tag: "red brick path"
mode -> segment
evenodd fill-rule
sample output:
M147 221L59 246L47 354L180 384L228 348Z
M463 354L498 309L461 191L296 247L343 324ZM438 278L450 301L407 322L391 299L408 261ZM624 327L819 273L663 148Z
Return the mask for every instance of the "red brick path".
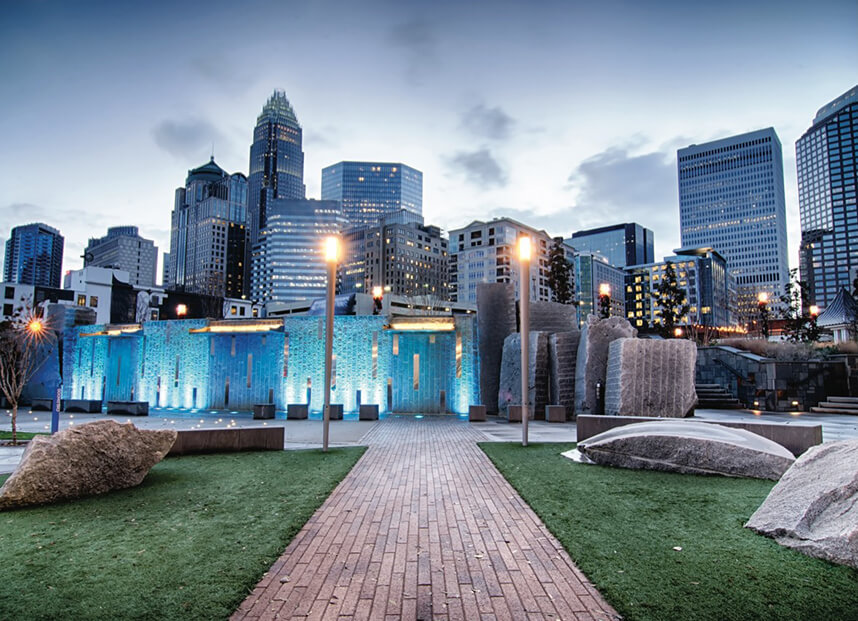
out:
M617 615L576 567L554 537L475 444L485 438L465 422L454 418L389 417L380 422L366 438L370 447L356 466L312 517L234 615L233 619L552 619L612 619Z

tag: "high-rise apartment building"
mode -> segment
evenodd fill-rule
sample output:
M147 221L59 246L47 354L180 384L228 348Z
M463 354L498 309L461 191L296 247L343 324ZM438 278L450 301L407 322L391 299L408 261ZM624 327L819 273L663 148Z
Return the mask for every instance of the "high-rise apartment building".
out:
M195 293L235 298L241 298L247 294L247 277L246 250L248 241L247 218L247 178L241 173L229 174L218 166L213 157L209 163L189 171L185 186L177 189L172 217L169 277L171 281L164 286Z
M476 288L478 283L513 282L515 287L515 296L519 296L519 263L517 246L519 235L531 236L532 254L530 265L530 300L550 301L552 292L548 284L549 254L554 241L545 231L535 229L509 218L497 218L489 222L475 221L463 228L450 231L449 251L450 255L450 284L452 302L476 303Z
M418 216L422 216L422 172L400 163L388 163L343 161L322 169L321 196L323 200L336 200L341 203L344 216L348 218L351 227L371 226L376 225L380 219L403 210Z
M266 224L260 233L260 239L253 252L253 278L251 296L254 301L260 303L280 302L285 303L324 297L326 292L327 268L324 257L325 238L331 235L339 235L346 224L338 202L307 199L281 199L271 201L268 206Z
M607 290L610 297L610 316L624 317L625 311L625 300L623 292L625 274L622 268L612 266L603 255L589 251L580 251L569 246L569 242L564 243L567 259L571 262L575 283L575 300L577 304L577 311L579 327L583 326L587 319L587 315L600 315L600 296L604 286L607 285Z
M787 239L781 143L772 127L699 145L692 145L678 151L678 163L681 242L685 248L711 247L725 258L737 290L739 321L747 324L757 313L759 293L764 292L776 297L783 292L788 278Z
M616 267L625 267L631 265L650 263L654 261L654 237L652 231L636 223L627 223L574 232L569 243L577 250L581 251L598 253L607 259L610 264Z
M856 204L856 169L858 165L858 85L819 110L811 126L796 143L796 156L801 232L800 269L801 277L808 285L809 297L805 304L827 308L843 286L851 291L851 283L858 274L858 208Z
M276 90L264 106L255 126L251 145L248 183L249 193L248 203L250 238L251 245L256 243L261 230L266 224L268 206L271 201L279 199L304 199L306 190L303 179L304 169L304 155L302 149L302 129L291 105L284 92Z
M140 287L151 287L155 285L158 250L153 241L140 237L137 226L121 226L108 228L106 236L99 238L91 238L84 252L84 267L90 266L103 267L123 270L129 273L130 284Z
M449 300L449 272L448 241L438 226L424 226L422 218L403 209L370 227L351 227L343 233L344 257L341 266L341 293L372 293L373 287L380 286L387 293L411 297L420 296L439 301Z
M33 223L13 228L7 241L5 250L4 281L9 282L59 288L62 274L62 265L64 245L64 239L58 230L43 223Z

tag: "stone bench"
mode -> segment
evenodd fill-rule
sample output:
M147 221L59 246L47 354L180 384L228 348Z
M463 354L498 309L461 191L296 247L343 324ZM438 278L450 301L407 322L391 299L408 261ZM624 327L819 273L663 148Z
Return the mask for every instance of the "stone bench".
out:
M31 410L38 411L52 411L53 407L53 399L49 398L33 398L31 404Z
M520 405L509 405L508 408L508 422L513 423L518 423L522 422L522 412L525 406ZM528 420L534 420L534 412L532 406L526 406L528 408L529 416Z
M329 404L329 420L343 420L343 404Z
M359 410L359 420L379 420L379 406L376 404L361 404Z
M283 450L285 437L284 427L266 427L221 429L203 429L181 430L177 431L177 438L167 456L203 453L230 452L256 450Z
M260 420L275 419L275 404L270 403L253 404L253 419Z
M669 419L673 420L691 420L699 422L722 425L727 427L744 429L778 443L797 456L801 454L812 446L822 444L822 425L771 423L766 422L722 421L694 418L692 419ZM613 428L635 423L664 420L664 418L646 417L591 415L579 415L577 419L577 441L580 442L598 434Z
M137 416L148 416L149 410L149 403L145 401L124 401L112 400L107 402L107 413L112 414L123 414Z
M308 418L309 408L307 404L287 404L287 420L295 420L306 419Z
M65 399L64 402L64 412L100 413L102 409L102 400L69 399Z
M487 409L485 405L469 405L469 422L482 422L486 421Z
M567 410L566 406L560 405L545 405L545 421L552 423L564 423L567 419Z

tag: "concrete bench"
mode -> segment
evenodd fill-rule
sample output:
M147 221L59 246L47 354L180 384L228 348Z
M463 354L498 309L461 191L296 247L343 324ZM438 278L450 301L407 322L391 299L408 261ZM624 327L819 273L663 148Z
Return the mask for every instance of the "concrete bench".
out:
M343 420L343 404L329 404L329 420Z
M270 403L253 404L253 419L262 420L271 419L275 419L275 404Z
M69 399L64 400L64 412L100 413L102 409L102 400Z
M361 404L359 410L359 420L379 420L379 406L376 404Z
M148 416L149 410L149 403L145 401L120 401L116 400L107 402L107 413L112 414L123 414L137 416Z
M566 406L560 405L545 405L545 421L552 423L562 423L567 421L567 410Z
M529 414L528 420L534 420L534 415L533 408L529 406L515 405L509 405L508 408L508 422L512 423L515 422L522 422L522 412L525 407L527 407Z
M308 418L309 408L307 404L287 404L287 420L293 420L306 419Z
M177 431L177 438L173 446L167 456L201 453L231 452L255 450L283 450L285 437L284 427L267 427L220 429L203 429L181 430Z
M53 407L53 399L49 398L33 398L31 404L31 410L38 411L52 411Z
M727 427L744 429L773 441L783 446L797 457L810 447L822 443L822 425L771 423L766 422L722 421L692 418L684 420L723 425ZM617 427L635 423L664 420L665 418L621 416L589 415L578 415L577 420L577 441L580 442L605 431Z
M487 409L485 405L469 405L469 422L481 422L486 421Z

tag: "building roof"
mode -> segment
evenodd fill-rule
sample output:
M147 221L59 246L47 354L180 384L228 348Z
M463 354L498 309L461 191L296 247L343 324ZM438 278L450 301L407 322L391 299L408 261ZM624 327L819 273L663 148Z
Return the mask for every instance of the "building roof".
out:
M264 106L257 120L257 124L263 122L263 120L268 119L284 122L291 122L300 127L294 111L284 91L279 90L275 90Z
M852 323L858 319L858 304L845 288L841 288L834 299L825 310L817 319L817 325L821 327L827 327L839 325L847 325Z
M228 173L217 165L214 160L214 156L212 156L209 162L203 165L189 171L187 181L189 183L194 180L213 181L217 181L229 175Z

